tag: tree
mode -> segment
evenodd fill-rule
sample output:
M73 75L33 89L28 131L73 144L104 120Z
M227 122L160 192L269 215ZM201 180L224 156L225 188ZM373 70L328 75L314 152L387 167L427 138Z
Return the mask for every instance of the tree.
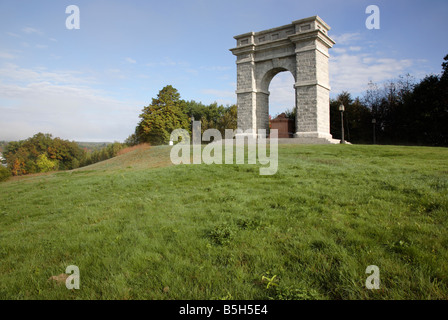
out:
M362 102L358 97L353 100L350 93L344 91L335 99L330 100L330 132L334 138L341 139L341 117L339 107L341 103L345 106L344 117L344 123L345 137L349 142L356 143L368 143L372 142L371 127L371 121L372 117L370 111Z
M443 71L441 77L441 81L448 81L448 53L444 58L444 62L442 64Z
M39 168L39 172L47 172L55 170L57 170L58 165L58 161L54 160L50 160L45 154L40 154L37 159L36 163L38 168Z
M222 116L218 121L217 129L220 131L223 137L225 136L225 129L233 129L233 130L237 129L237 105L233 105L225 109L225 112Z
M342 135L341 126L341 115L339 109L339 105L343 104L345 108L344 116L346 123L348 117L347 113L351 104L352 104L353 100L351 96L347 91L344 91L338 95L336 99L330 99L330 132L335 139L341 139ZM351 142L351 137L349 138L346 131L345 134L346 134L345 139ZM345 131L346 129L348 127L344 124Z
M25 140L9 142L5 149L5 156L9 168L13 175L19 175L59 169L61 170L77 168L85 157L85 151L74 141L63 140L59 138L52 138L51 134L38 133L31 137Z
M170 85L168 85L158 92L157 98L153 98L151 105L144 107L140 116L141 120L136 129L136 133L139 142L148 142L153 145L166 144L169 142L171 132L176 129L180 128L190 131L190 123L188 117L182 110L183 106L180 96L177 90Z
M417 84L409 74L396 80L386 82L381 89L371 82L364 98L365 105L370 108L373 116L377 121L377 133L382 143L431 145L448 146L448 55L446 55L442 64L443 72L439 75L428 75Z
M435 75L431 75L424 78L420 83L416 85L414 90L407 100L406 107L406 113L411 129L409 133L412 142L425 145L448 146L448 86L448 82Z
M27 174L27 172L25 168L25 162L22 160L18 158L15 158L11 170L12 175L16 176L20 175Z
M135 133L134 133L130 135L124 142L126 145L131 146L138 145L139 143L138 139L138 135Z
M290 109L288 109L284 112L286 116L286 118L296 121L297 109L294 107Z
M189 118L193 118L198 121L205 117L206 117L207 111L208 106L205 105L200 102L197 102L193 100L189 101L184 101L184 109L183 107L184 112Z
M414 90L415 82L413 77L408 74L397 79L387 81L380 87L372 82L369 82L369 88L364 97L363 103L369 108L372 115L372 119L376 119L376 133L378 140L382 143L408 143L410 134L413 129L410 125L413 114L409 112L409 106L405 103Z
M120 150L128 146L129 145L117 142L113 142L115 143L108 144L101 148L102 149L95 150L89 153L78 163L72 163L73 168L80 166L84 166L92 164L97 162L106 160L116 156Z

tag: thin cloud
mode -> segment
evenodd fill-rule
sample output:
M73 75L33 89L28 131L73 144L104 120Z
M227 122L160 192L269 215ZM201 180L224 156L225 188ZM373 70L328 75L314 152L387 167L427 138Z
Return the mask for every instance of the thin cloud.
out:
M137 61L129 57L128 57L124 59L128 62L128 63L135 64L136 62Z
M96 89L87 84L91 82L90 77L82 73L63 71L49 71L44 68L38 69L31 69L21 68L13 64L9 64L0 69L0 99L7 101L0 106L0 113L4 116L0 117L0 138L10 140L22 139L30 136L38 132L49 132L56 136L72 139L87 141L98 141L123 140L134 130L139 111L128 107L132 105L142 105L142 101L121 101L111 97L110 93Z
M336 41L336 45L330 51L330 61L329 65L331 92L332 94L344 91L349 91L354 96L363 94L367 88L369 81L379 83L396 78L406 73L410 73L417 76L422 74L422 67L418 60L390 57L391 53L377 52L373 50L371 41L367 41L360 33L345 33L331 37Z
M218 97L231 97L235 96L235 92L227 90L211 89L205 89L201 91L201 92L205 94L214 95Z
M185 68L184 71L190 74L197 75L198 75L199 71L198 73L198 70L191 68Z
M37 29L30 27L25 27L21 29L23 30L22 31L27 34L32 34L43 35L43 32Z
M190 64L184 61L175 61L168 57L165 57L163 61L146 63L145 66L150 67L155 67L159 66L166 67L189 67L190 65Z
M64 70L48 71L36 68L34 69L22 68L13 63L5 63L0 69L0 80L9 83L28 83L47 82L55 84L85 85L97 83L95 79L91 76L86 75L77 70Z
M15 59L16 57L16 56L10 53L6 52L0 52L0 59Z
M332 49L332 52L338 54L342 54L347 52L347 49L345 48L336 47Z
M61 58L61 56L53 54L50 54L50 57L57 60Z
M337 35L332 35L331 37L334 41L335 39L336 44L342 45L346 45L351 43L354 41L360 40L361 38L361 34L359 33L343 33L345 34Z
M202 66L201 68L202 70L215 72L216 71L226 71L232 69L230 66Z
M343 54L339 56L330 57L330 82L333 92L340 92L344 90L351 92L353 94L359 94L365 91L369 81L380 83L384 81L396 78L400 75L408 72L413 73L416 72L410 72L418 63L411 59L377 58L371 56L367 54L361 55Z
M21 38L21 36L15 33L11 32L6 32L6 34L12 37Z
M123 72L121 69L115 68L105 69L104 73L108 78L119 79L123 80L128 78Z
M228 90L212 89L205 89L201 90L202 95L203 94L209 95L212 97L208 99L211 103L212 100L220 105L230 105L236 103L236 96L235 91Z

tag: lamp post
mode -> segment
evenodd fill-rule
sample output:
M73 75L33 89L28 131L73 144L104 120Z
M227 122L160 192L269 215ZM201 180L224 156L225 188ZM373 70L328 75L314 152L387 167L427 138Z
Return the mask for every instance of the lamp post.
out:
M376 136L375 131L376 123L376 119L374 118L372 119L373 131L373 144L376 144Z
M340 107L339 105L339 110L341 113L341 140L340 142L341 144L345 144L344 133L343 117L343 113L345 109L344 105L341 103Z

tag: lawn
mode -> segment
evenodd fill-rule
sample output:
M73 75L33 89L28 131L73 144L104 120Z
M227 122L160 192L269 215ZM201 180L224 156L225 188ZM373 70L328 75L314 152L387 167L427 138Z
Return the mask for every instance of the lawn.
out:
M168 146L135 150L115 158L82 169L11 179L0 184L0 299L448 299L448 149L422 147L341 145L279 145L279 166L276 175L260 176L258 165L171 165ZM64 273L68 265L77 265L80 271L80 290L67 290L65 283L48 279ZM380 290L366 289L366 267L375 264L380 270Z

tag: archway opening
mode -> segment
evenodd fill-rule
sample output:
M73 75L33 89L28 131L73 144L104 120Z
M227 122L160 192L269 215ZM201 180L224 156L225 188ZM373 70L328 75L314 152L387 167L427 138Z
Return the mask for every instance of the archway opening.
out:
M295 132L296 114L296 99L294 86L295 82L293 75L288 71L284 72L280 72L273 77L269 85L269 115L270 123L269 125L270 129L277 129L279 134L279 138L291 138Z

